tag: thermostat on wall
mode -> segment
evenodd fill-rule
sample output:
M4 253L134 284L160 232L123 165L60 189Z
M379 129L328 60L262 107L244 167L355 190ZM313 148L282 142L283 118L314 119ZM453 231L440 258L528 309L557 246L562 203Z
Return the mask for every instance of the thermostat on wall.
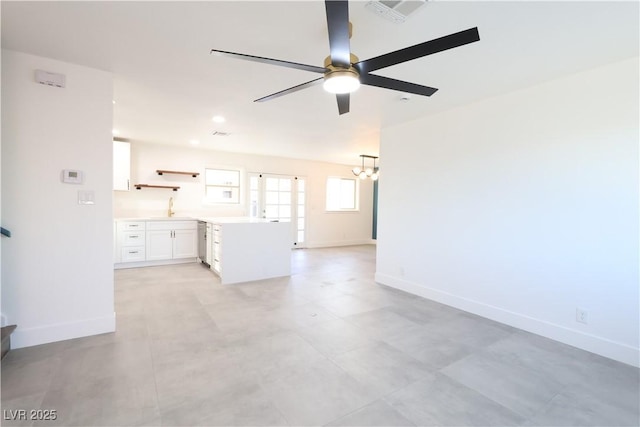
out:
M83 172L78 170L63 170L62 173L62 180L64 183L77 184L82 184L83 182Z

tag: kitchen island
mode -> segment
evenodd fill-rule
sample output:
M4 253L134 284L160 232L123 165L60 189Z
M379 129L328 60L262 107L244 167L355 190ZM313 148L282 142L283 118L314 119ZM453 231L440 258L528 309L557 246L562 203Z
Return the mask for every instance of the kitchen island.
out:
M238 218L204 218L200 220L211 224L211 238L207 242L211 269L220 277L222 284L238 283L276 277L287 276L291 274L291 224L287 222L272 222L260 219Z

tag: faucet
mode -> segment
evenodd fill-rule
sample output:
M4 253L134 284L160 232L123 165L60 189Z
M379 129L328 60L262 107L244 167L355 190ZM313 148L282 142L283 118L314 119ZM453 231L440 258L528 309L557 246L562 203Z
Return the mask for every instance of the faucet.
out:
M176 214L175 213L173 210L173 197L170 197L169 202L168 217L171 217Z

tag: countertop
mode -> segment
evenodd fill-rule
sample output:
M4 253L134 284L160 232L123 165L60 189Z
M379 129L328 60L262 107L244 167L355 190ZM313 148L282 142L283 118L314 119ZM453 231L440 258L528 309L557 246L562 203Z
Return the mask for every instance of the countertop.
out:
M114 221L188 221L186 220L202 221L212 223L264 223L275 222L270 220L261 218L241 217L170 217L137 217L119 218L115 218Z

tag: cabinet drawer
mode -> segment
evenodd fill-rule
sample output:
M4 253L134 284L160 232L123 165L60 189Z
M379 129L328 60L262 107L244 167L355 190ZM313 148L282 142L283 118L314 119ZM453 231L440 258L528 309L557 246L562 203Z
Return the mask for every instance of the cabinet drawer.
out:
M122 247L136 246L145 245L145 232L128 231L122 233Z
M132 231L139 230L144 231L145 229L145 222L143 221L123 221L125 222L120 222L118 223L119 227L118 226L119 230L128 231Z
M136 247L127 247L122 249L122 262L129 262L144 261L146 260L145 251L145 246L138 246Z

